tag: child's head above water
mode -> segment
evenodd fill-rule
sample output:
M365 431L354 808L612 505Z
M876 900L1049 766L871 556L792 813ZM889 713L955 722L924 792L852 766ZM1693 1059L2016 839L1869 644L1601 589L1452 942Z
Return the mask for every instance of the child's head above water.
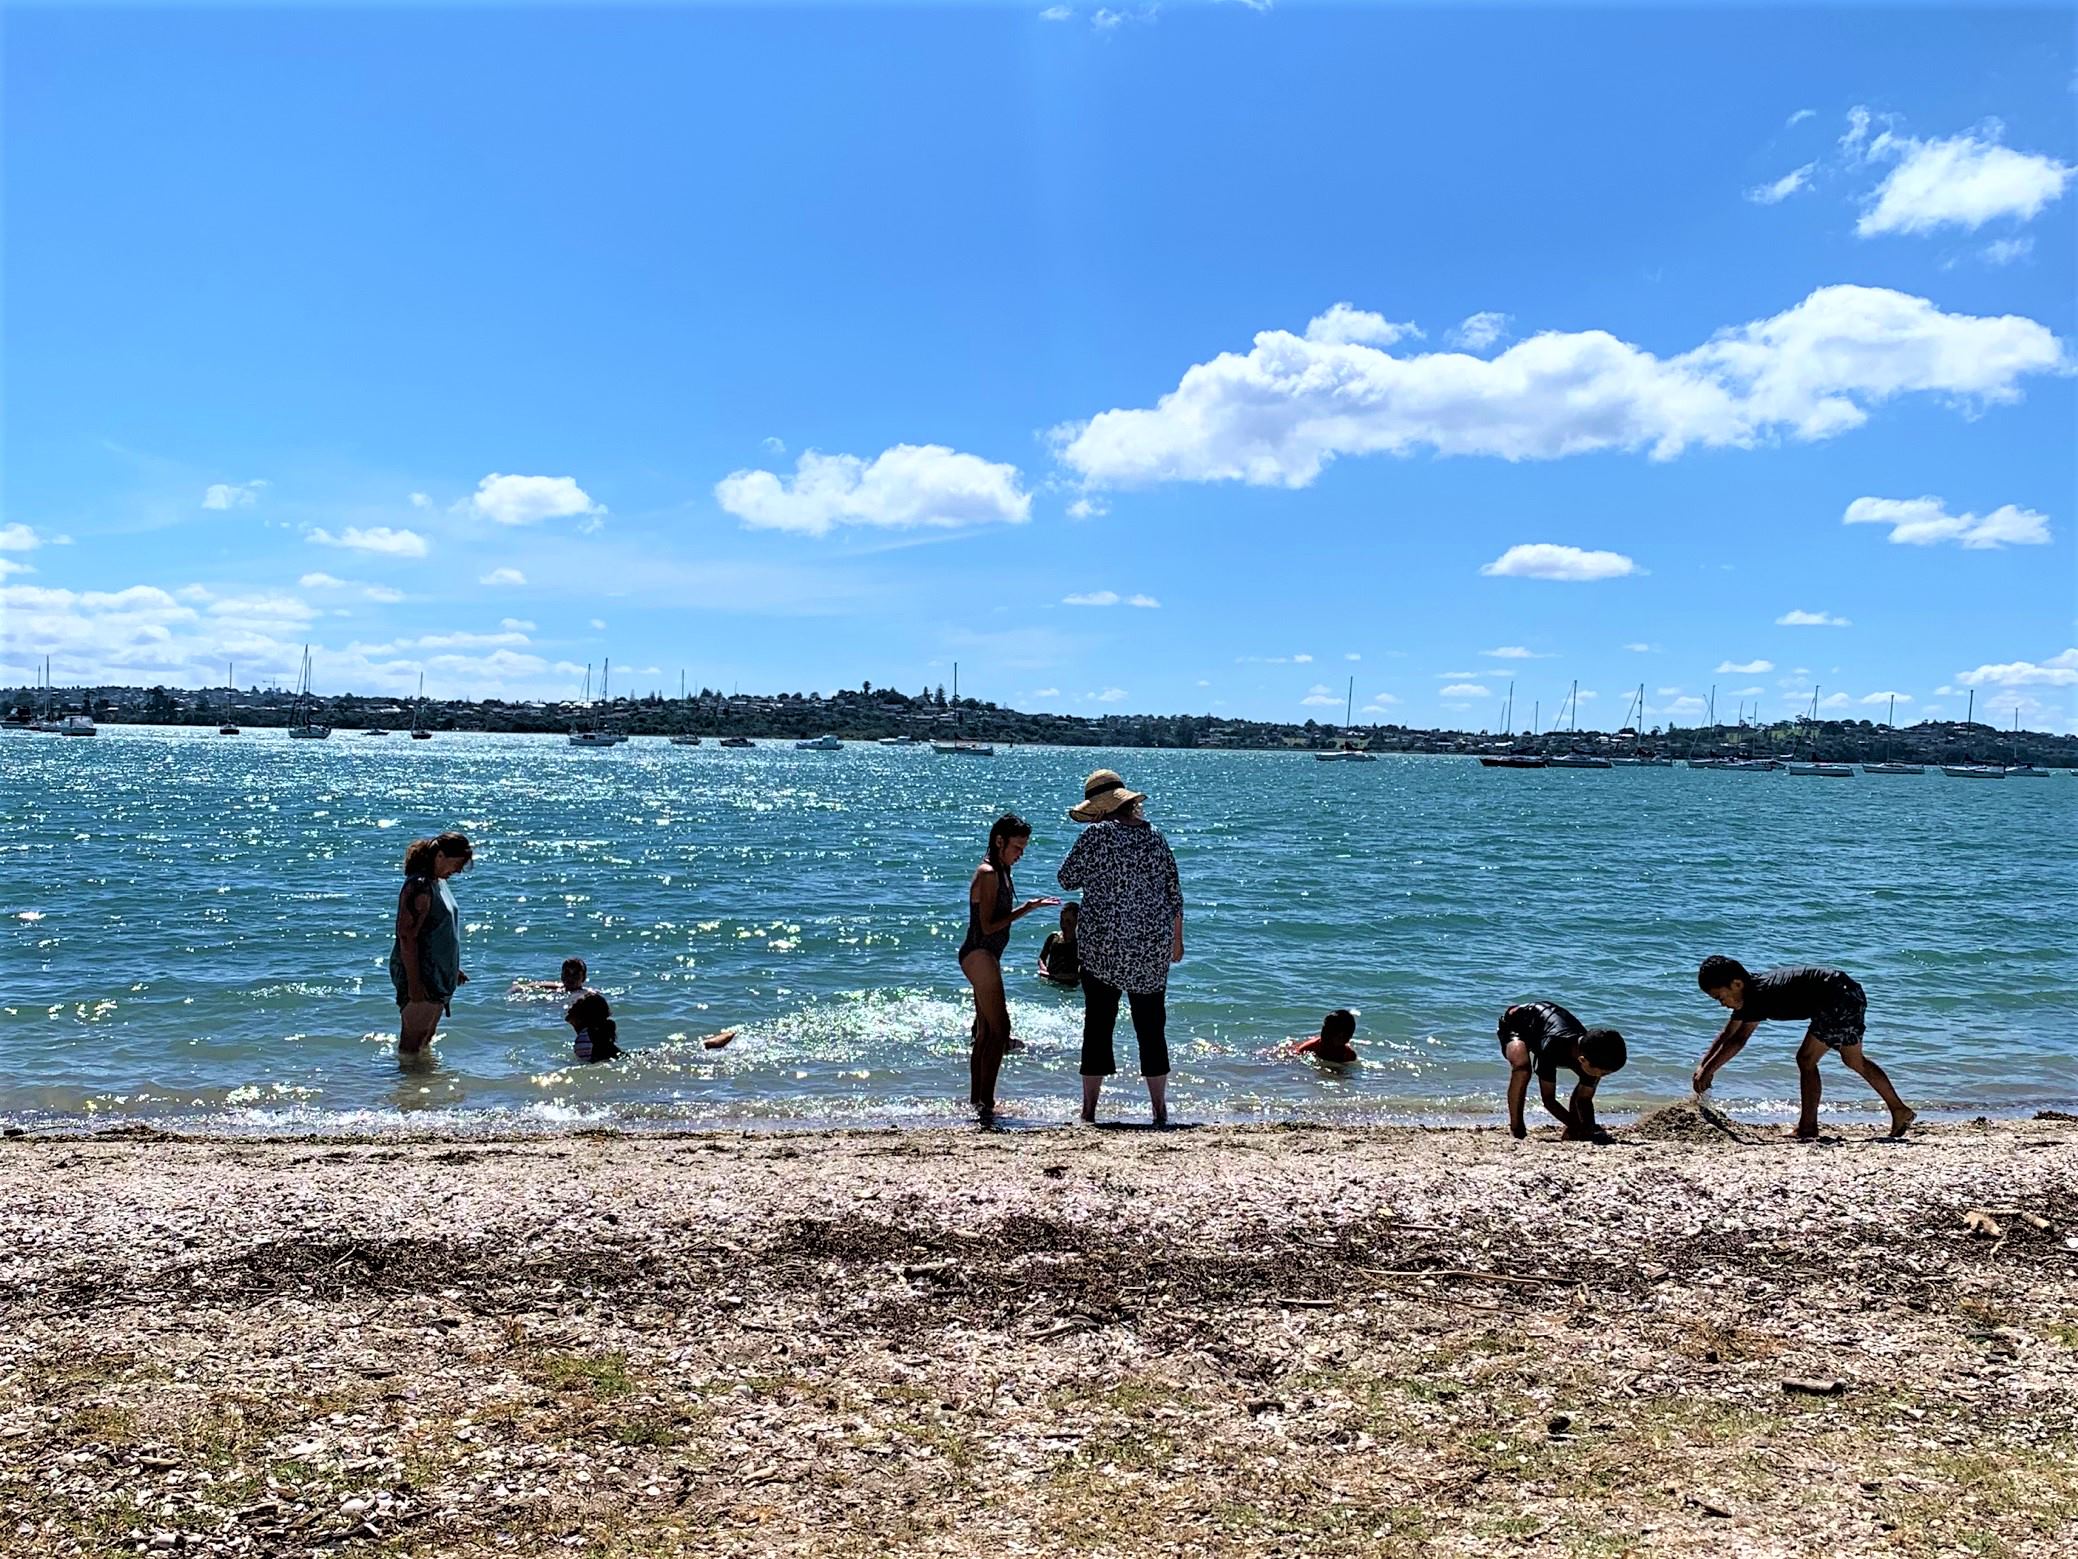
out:
M1330 1012L1323 1018L1319 1032L1320 1039L1329 1046L1346 1048L1350 1045L1356 1030L1356 1014L1349 1009L1337 1009Z
M583 989L588 976L588 969L584 959L572 957L564 960L561 966L561 980L565 989L574 992Z
M1061 907L1059 921L1062 933L1071 938L1075 935L1077 924L1079 920L1079 904L1071 901Z

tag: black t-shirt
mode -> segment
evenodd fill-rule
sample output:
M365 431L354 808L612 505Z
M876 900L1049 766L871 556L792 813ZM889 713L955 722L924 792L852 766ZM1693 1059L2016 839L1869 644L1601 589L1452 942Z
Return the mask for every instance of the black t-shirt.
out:
M1047 936L1040 952L1039 963L1047 978L1072 985L1080 979L1079 949L1075 940L1057 931Z
M1815 966L1793 966L1769 970L1747 978L1743 1003L1733 1016L1743 1022L1784 1021L1809 1021L1834 1010L1849 1000L1854 983L1843 971Z
M1503 1048L1514 1039L1524 1040L1536 1062L1539 1077L1552 1077L1560 1067L1577 1072L1569 1042L1585 1032L1578 1018L1554 1002L1540 1001L1509 1007L1501 1017L1496 1033Z

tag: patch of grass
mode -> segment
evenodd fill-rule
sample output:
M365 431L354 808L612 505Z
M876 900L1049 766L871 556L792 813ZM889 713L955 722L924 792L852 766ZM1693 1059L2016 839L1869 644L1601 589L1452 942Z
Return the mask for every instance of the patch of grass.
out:
M611 1430L611 1438L622 1446L667 1449L683 1443L684 1437L675 1425L665 1416L658 1414L647 1414L615 1423Z
M533 1373L543 1384L556 1391L583 1391L595 1397L612 1398L631 1394L636 1388L636 1382L629 1371L627 1355L620 1351L587 1353L549 1352L538 1357Z

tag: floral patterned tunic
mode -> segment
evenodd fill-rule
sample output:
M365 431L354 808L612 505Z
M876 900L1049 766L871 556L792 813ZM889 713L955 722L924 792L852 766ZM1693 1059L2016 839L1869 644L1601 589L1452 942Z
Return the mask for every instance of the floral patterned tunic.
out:
M1175 919L1184 910L1176 861L1161 833L1143 822L1107 820L1087 826L1057 872L1061 888L1082 893L1078 932L1082 970L1123 991L1144 994L1166 989Z

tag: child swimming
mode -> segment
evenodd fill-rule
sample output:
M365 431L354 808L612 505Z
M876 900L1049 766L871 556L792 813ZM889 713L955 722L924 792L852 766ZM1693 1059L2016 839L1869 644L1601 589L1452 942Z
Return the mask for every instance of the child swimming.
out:
M1326 1014L1316 1035L1293 1043L1290 1054L1309 1057L1325 1065L1339 1067L1355 1063L1359 1058L1352 1044L1356 1025L1356 1014L1348 1009L1337 1009Z

